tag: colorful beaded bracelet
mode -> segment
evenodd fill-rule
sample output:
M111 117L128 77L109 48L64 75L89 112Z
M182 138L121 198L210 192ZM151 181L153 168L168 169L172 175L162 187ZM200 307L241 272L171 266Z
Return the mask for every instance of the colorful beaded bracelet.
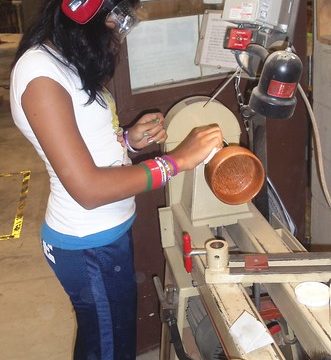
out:
M151 159L143 161L138 165L144 168L147 178L147 182L145 191L148 191L162 187L174 176L178 173L178 166L176 162L170 155L165 155L161 157L155 157L155 159Z

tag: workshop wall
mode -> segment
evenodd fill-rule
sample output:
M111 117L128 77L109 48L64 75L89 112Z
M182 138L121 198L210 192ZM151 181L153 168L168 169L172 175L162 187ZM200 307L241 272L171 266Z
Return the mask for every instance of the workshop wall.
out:
M316 7L315 25L316 29L314 39L314 49L313 56L314 60L313 75L313 107L321 139L322 150L325 176L328 189L331 189L331 125L330 118L331 106L330 102L331 80L331 4L329 0L319 0L318 3L314 2ZM326 201L321 187L319 171L316 166L316 142L314 144L312 167L312 193L311 224L312 248L316 250L326 250L330 251L331 247L330 232L329 225L331 222L331 210Z

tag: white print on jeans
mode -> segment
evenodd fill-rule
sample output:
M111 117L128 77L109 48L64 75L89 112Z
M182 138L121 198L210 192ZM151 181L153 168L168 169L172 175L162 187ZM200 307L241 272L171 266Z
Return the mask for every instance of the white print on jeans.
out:
M43 250L46 257L55 264L56 262L55 263L55 258L51 253L51 252L53 249L52 245L47 244L44 240L43 243Z

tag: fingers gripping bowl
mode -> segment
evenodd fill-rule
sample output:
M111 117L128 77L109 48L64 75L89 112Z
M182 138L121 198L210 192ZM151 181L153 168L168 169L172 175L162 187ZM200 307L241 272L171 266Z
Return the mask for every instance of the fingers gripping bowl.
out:
M217 152L205 166L204 171L205 178L208 185L217 198L226 204L235 205L246 203L256 196L263 186L265 179L265 174L263 166L260 160L249 150L243 147L236 145L229 145Z

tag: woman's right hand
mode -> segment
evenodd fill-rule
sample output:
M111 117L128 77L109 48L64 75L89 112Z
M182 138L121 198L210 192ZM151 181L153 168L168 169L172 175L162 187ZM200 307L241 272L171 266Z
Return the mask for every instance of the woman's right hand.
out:
M168 154L173 157L177 164L180 171L190 170L194 168L204 161L208 156L214 148L221 149L223 146L223 136L220 127L216 124L210 124L210 125L193 128L184 140L173 150Z

